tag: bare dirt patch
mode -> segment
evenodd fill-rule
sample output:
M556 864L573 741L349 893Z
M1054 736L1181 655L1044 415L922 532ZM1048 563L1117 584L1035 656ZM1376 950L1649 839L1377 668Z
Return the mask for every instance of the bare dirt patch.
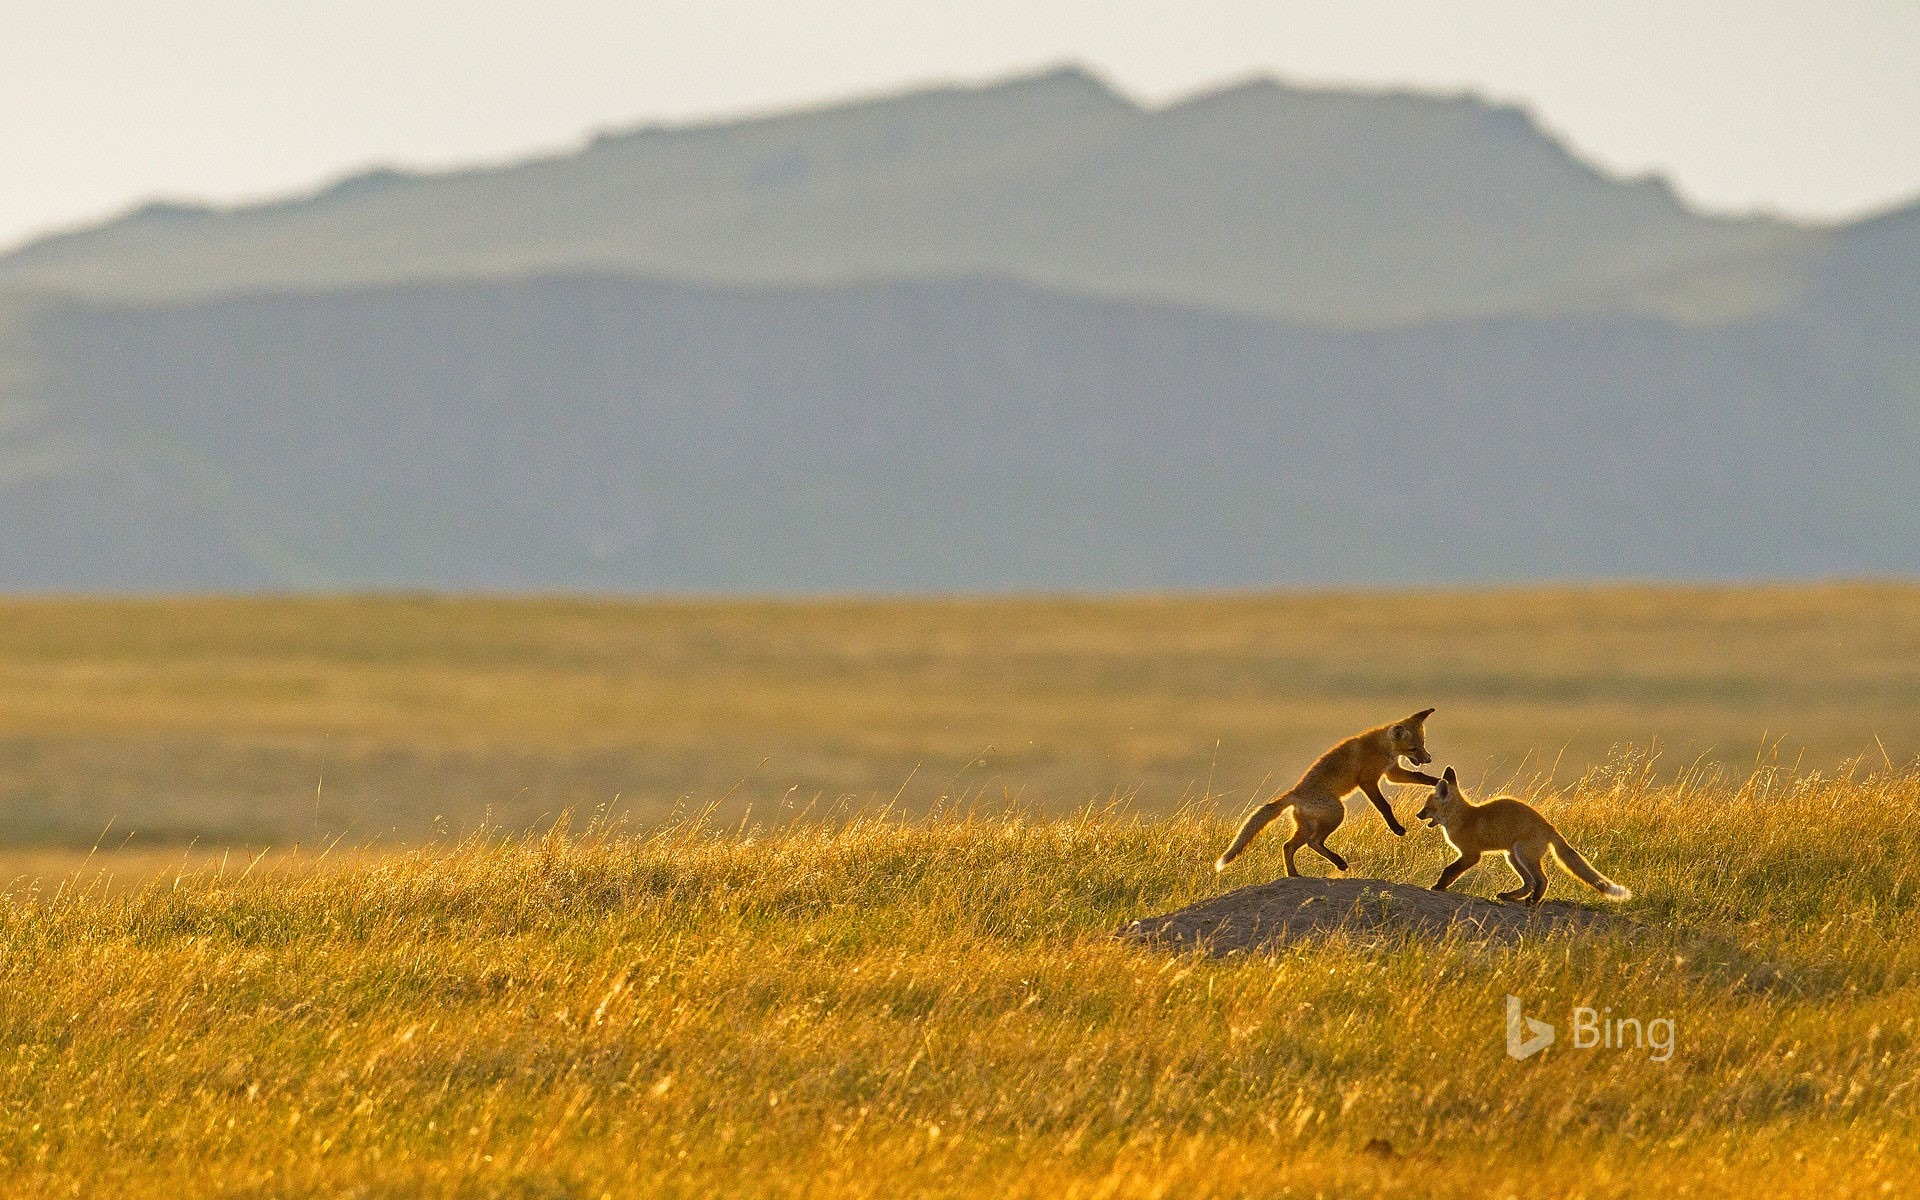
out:
M1610 912L1554 900L1532 908L1376 879L1286 877L1244 888L1166 914L1134 920L1114 933L1121 939L1172 950L1200 949L1213 956L1271 948L1330 933L1385 937L1404 934L1507 941L1561 931L1600 933L1632 929L1633 923Z

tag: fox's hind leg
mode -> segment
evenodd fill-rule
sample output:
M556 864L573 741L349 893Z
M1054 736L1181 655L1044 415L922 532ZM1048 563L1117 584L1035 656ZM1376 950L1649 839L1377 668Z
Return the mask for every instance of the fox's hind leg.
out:
M1328 848L1325 844L1326 833L1309 839L1307 845L1329 861L1335 868L1343 872L1348 871L1348 863L1342 856Z
M1508 864L1519 878L1519 887L1496 894L1498 899L1505 902L1517 901L1526 896L1533 890L1535 879L1535 872L1539 870L1538 863L1530 864L1521 848L1515 846L1507 855Z
M1549 884L1543 856L1532 861L1531 868L1533 875L1532 890L1524 902L1530 907L1540 905Z
M1300 876L1295 861L1296 851L1308 842L1308 834L1303 824L1296 823L1296 827L1283 846L1283 855L1286 876L1291 878Z
M1296 801L1294 809L1294 830L1284 849L1288 876L1299 875L1294 859L1296 851L1303 846L1310 847L1339 869L1346 870L1345 861L1336 853L1326 849L1325 839L1339 828L1344 818L1344 807L1337 801L1320 796L1308 795Z
M1537 905L1544 894L1547 884L1543 851L1517 844L1509 853L1509 863L1522 880L1522 887L1498 894L1500 900L1507 901L1521 900L1529 907Z

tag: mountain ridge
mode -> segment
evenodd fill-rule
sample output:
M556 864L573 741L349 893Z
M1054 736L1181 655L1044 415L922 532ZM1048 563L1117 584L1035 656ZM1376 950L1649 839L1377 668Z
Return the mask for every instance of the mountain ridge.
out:
M0 546L0 586L35 589L401 588L652 591L1085 590L1916 573L1920 560L1920 203L1830 230L1701 216L1656 181L1617 181L1580 160L1520 112L1468 97L1315 93L1255 80L1149 110L1072 71L697 128L627 130L556 158L435 177L377 170L283 203L220 213L161 203L85 236L0 258L0 482L13 536Z
M976 88L944 87L766 117L635 130L598 137L571 153L429 175L378 167L301 196L227 209L147 206L129 218L37 241L0 258L0 287L123 302L198 299L251 290L302 290L590 269L717 286L844 283L988 275L1105 298L1166 302L1293 321L1358 327L1502 312L1599 311L1622 308L1715 321L1782 306L1824 233L1767 219L1704 217L1655 182L1614 180L1547 134L1523 111L1472 96L1304 89L1257 77L1152 109L1134 103L1082 69L1061 69Z
M1140 103L1082 64L1065 61L984 84L955 82L902 89L881 89L865 96L672 121L644 120L592 130L572 146L522 152L478 163L437 168L411 167L387 159L330 175L314 184L227 203L162 195L135 202L122 210L39 233L0 248L0 260L151 216L210 217L323 202L371 183L429 183L448 178L488 175L554 163L629 142L694 135L908 100L959 97L994 88L1039 87L1062 81L1110 102L1113 107L1140 113L1162 112L1204 102L1239 91L1278 91L1369 100L1462 103L1483 108L1490 118L1509 120L1533 135L1552 142L1596 176L1622 185L1652 188L1672 196L1675 202L1707 220L1760 221L1812 231L1828 231L1873 221L1887 214L1920 205L1919 197L1853 217L1814 220L1782 216L1760 208L1726 211L1698 208L1681 198L1671 180L1657 170L1629 175L1615 172L1582 155L1570 140L1545 128L1524 104L1487 98L1473 89L1435 90L1395 86L1376 87L1296 84L1262 71L1204 87L1157 106Z

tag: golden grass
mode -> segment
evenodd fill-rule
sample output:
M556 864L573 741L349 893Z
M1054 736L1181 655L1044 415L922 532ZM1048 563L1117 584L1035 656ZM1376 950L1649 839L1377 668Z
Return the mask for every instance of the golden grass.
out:
M1158 818L1099 808L1060 818L1019 812L796 824L748 833L691 826L469 842L316 873L282 862L168 876L131 893L66 880L0 906L0 1157L10 1195L826 1196L1879 1196L1920 1188L1920 939L1913 926L1920 895L1920 774L1848 779L1765 771L1735 784L1706 775L1662 785L1628 762L1535 800L1603 870L1635 888L1639 935L1490 947L1461 941L1333 942L1221 962L1167 956L1111 940L1121 921L1272 875L1279 838L1264 838L1222 883L1208 866L1230 830L1226 815L1197 808ZM1335 835L1359 874L1428 881L1444 856L1435 833L1395 840L1367 813ZM1678 1023L1675 1057L1571 1047L1564 1013L1581 1003ZM1501 1053L1505 994L1562 1027L1560 1044L1524 1063ZM1464 885L1485 896L1507 881L1489 864ZM1555 895L1592 898L1558 873Z
M959 792L1009 797L1056 813L1120 794L1157 813L1204 793L1243 803L1266 782L1286 783L1326 743L1390 716L1437 704L1433 746L1470 779L1553 770L1566 782L1623 745L1658 746L1670 774L1702 755L1744 770L1758 758L1829 770L1850 756L1903 765L1920 751L1920 587L1838 585L1788 587L1527 589L1484 593L1316 594L1198 598L649 602L388 598L0 601L0 843L88 848L113 823L105 843L308 844L345 833L348 845L464 833L489 816L503 828L533 828L568 807L587 814L612 803L644 823L727 795L722 818L890 801L920 812Z
M53 1196L1381 1196L1876 1195L1913 1193L1920 1131L1920 826L1920 589L1894 585L1164 599L654 603L383 598L0 602L0 1193ZM1473 785L1511 776L1603 871L1635 888L1636 935L1521 943L1343 939L1219 962L1142 951L1108 936L1120 923L1277 873L1274 833L1219 880L1209 867L1244 804L1341 734L1431 704L1430 745ZM1396 840L1359 807L1333 840L1361 875L1430 882L1445 855L1431 831ZM1567 1014L1578 1003L1678 1023L1675 1057L1573 1047ZM1525 1063L1503 1055L1504 996L1560 1026L1560 1043ZM602 819L579 834L519 835L567 806ZM1462 884L1484 897L1509 881L1489 863ZM1595 901L1562 873L1553 894ZM496 833L461 840L490 813Z

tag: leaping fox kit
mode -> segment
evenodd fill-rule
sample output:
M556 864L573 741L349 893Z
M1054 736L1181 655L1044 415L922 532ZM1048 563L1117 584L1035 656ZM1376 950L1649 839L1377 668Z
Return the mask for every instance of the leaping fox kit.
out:
M1631 891L1600 874L1573 848L1546 818L1526 803L1511 797L1499 797L1480 804L1470 803L1461 791L1453 768L1449 767L1416 817L1440 829L1460 856L1444 868L1433 889L1443 891L1486 853L1503 853L1522 880L1522 887L1498 894L1501 901L1523 900L1529 906L1538 905L1547 888L1544 860L1549 847L1567 870L1612 901L1631 900Z
M1298 876L1294 856L1300 846L1309 846L1341 871L1347 870L1346 860L1325 845L1325 839L1341 825L1345 814L1342 798L1356 790L1363 791L1397 837L1406 833L1378 787L1382 777L1396 783L1438 785L1436 777L1400 766L1402 755L1417 767L1433 762L1424 744L1424 721L1436 710L1428 708L1401 721L1371 729L1339 743L1322 755L1287 793L1253 811L1214 866L1222 872L1267 824L1291 807L1296 825L1283 850L1287 876Z

